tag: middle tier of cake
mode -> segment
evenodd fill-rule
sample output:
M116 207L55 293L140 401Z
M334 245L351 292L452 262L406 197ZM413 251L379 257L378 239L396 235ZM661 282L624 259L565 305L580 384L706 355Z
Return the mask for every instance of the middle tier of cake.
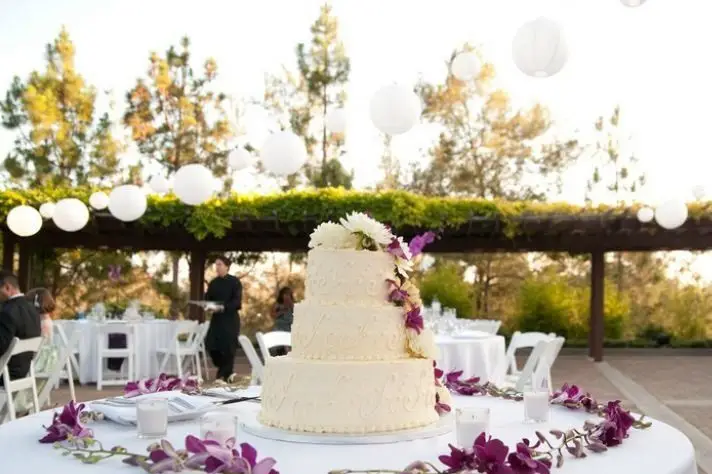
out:
M289 430L319 433L375 433L422 427L437 422L438 416L434 408L435 392L432 361L425 359L410 359L390 361L353 362L309 361L295 358L291 355L269 359L265 368L261 410L259 419L263 424Z
M294 310L294 320L291 331L292 355L297 358L323 360L387 360L402 359L410 357L406 350L406 332L404 328L403 309L384 302L379 306L365 308L352 305L331 305L315 304L309 301L296 303Z

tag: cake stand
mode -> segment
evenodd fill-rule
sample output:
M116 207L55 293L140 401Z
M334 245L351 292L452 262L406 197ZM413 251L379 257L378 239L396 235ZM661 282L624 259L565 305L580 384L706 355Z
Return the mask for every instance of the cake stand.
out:
M332 445L353 445L386 444L438 437L450 433L454 427L454 418L452 414L443 415L436 423L420 428L396 431L364 434L309 433L290 431L263 425L257 418L256 413L246 413L240 416L239 429L246 433L260 438L285 442Z

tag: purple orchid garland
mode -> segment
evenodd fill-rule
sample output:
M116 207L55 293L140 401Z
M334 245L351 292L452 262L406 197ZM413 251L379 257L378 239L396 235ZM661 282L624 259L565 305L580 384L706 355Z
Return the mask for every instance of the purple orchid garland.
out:
M159 392L179 390L188 394L197 394L200 390L199 380L195 377L190 376L181 378L162 373L157 378L149 378L137 381L131 381L126 384L124 388L124 397L130 398L146 394Z

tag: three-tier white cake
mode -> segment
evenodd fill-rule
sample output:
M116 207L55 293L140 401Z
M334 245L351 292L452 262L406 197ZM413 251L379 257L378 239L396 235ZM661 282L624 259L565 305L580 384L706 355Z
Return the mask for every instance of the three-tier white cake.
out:
M439 419L434 407L436 393L432 360L410 350L403 308L389 301L389 281L393 281L397 258L390 253L378 250L360 250L319 246L308 252L305 300L295 305L292 332L292 350L289 355L269 359L266 364L262 392L262 407L259 419L263 424L288 430L319 433L372 433L401 430L429 425Z

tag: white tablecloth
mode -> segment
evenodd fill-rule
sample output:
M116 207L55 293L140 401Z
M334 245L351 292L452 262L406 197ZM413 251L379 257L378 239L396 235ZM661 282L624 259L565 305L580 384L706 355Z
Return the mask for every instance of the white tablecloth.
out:
M258 451L258 458L270 456L278 460L275 468L283 474L326 474L333 469L401 469L414 460L430 461L439 467L438 456L449 452L448 443L456 444L454 432L436 438L383 445L324 445L292 443L263 439L240 432L238 441L251 443ZM626 472L652 474L697 474L694 449L690 441L680 432L661 422L653 421L653 427L644 431L634 430L622 446L614 448L603 454L590 454L586 459L578 460L567 457L563 469L552 471L564 474L590 474ZM0 465L3 473L20 473L51 472L55 474L94 474L123 472L140 474L141 470L128 468L115 459L103 461L96 465L84 465L70 457L63 457L49 445L41 445L36 441L45 433L42 427L51 421L51 412L44 412L0 426ZM523 407L521 403L484 397L455 397L454 406L487 406L491 408L491 430L493 435L512 446L523 437L532 439L536 430L546 433L550 428L564 429L578 427L591 416L559 407L552 407L551 422L537 425L523 423ZM135 427L122 426L104 421L90 424L96 436L106 447L120 445L135 453L142 453L151 442L137 439ZM182 446L186 434L199 435L199 422L193 421L170 424L167 438L172 444ZM260 405L247 402L230 406L230 410L243 417L254 416Z
M491 335L485 337L467 338L459 338L437 334L435 340L439 350L439 356L436 363L445 373L462 370L464 377L479 377L481 382L491 381L495 383L500 382L506 369L505 356L505 340L503 336Z
M166 320L151 320L131 323L136 325L137 338L135 348L137 367L137 378L154 377L158 375L158 362L155 350L160 347L167 347L172 341L175 329L174 322ZM99 324L115 325L120 324L129 324L122 322L110 322L102 323L86 320L76 320L74 321L58 321L54 322L61 324L68 338L70 338L73 331L78 330L82 332L78 345L79 354L78 356L80 368L79 373L79 379L81 384L97 382L97 337Z

